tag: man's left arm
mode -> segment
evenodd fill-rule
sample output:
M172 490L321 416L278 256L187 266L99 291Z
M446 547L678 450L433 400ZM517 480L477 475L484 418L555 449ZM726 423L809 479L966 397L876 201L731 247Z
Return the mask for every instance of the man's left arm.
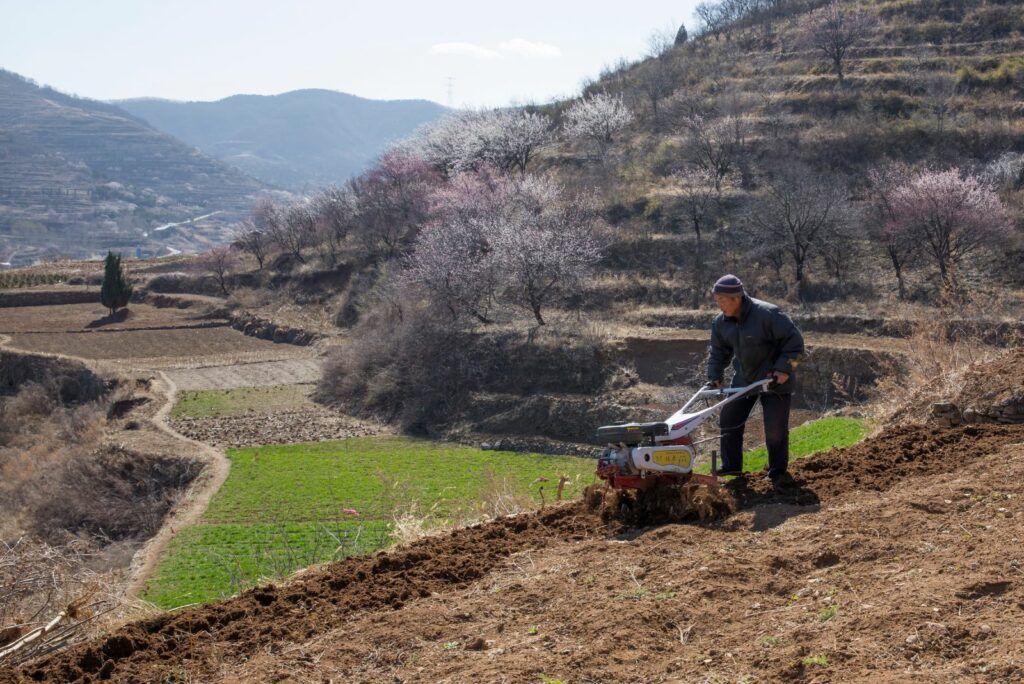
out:
M775 340L778 354L773 364L772 370L789 375L793 372L805 354L805 347L802 335L789 316L781 312L775 311L772 317L772 333Z

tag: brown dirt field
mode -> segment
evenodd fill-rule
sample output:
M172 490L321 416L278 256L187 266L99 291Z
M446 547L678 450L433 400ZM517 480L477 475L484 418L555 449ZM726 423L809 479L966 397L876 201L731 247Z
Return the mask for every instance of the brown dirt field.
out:
M285 344L279 344L247 336L228 327L158 330L123 330L106 333L86 332L64 333L22 333L9 335L11 346L25 351L58 354L90 359L129 362L133 365L152 368L173 365L189 366L214 364L218 359L226 362L248 360L252 361L288 358L307 358L313 355L313 351Z
M316 406L290 410L254 411L245 415L192 418L179 417L169 421L170 426L177 432L194 440L219 447L237 447L324 441L377 435L390 430L378 424L344 415Z
M210 321L197 318L197 312L171 308L158 308L144 304L133 304L111 319L107 309L98 304L69 304L65 305L10 307L0 309L0 333L47 333L147 329L202 326L210 325Z
M391 552L351 559L303 573L282 586L263 586L221 603L178 611L127 626L100 640L1 675L0 681L166 681L170 675L184 681L393 682L540 681L542 675L571 682L892 681L1020 681L1024 676L1024 647L1017 631L1024 616L1024 427L972 426L944 430L927 427L886 431L855 447L810 457L793 468L799 487L776 496L760 483L731 484L744 509L727 519L710 525L680 524L634 529L605 524L581 504L566 505L428 538Z
M321 362L310 357L290 360L217 366L206 366L166 371L180 390L228 389L294 384L316 383L319 379L321 371Z

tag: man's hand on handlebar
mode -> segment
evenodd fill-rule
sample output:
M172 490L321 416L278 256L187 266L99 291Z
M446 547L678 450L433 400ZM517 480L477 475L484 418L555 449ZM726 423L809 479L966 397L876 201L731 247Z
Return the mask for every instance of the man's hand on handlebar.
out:
M722 389L722 379L715 379L708 382L707 386L712 389Z
M770 375L773 379L773 383L777 385L781 385L786 383L789 379L789 374L781 371L773 371Z

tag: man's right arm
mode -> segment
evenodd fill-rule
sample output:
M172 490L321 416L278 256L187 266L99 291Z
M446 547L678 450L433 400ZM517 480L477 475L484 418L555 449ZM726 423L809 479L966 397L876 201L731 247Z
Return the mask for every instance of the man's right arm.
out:
M721 334L718 320L712 323L711 338L709 349L707 375L709 380L712 384L716 382L721 383L723 379L725 370L733 359L733 348L726 343Z

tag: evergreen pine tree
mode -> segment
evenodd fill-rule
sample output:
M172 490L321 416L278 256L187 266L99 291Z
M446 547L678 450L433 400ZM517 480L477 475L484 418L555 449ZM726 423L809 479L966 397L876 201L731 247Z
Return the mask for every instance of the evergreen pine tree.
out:
M117 309L127 306L132 293L132 287L128 282L121 261L121 255L108 251L105 263L105 270L100 295L101 303L110 310L112 316Z

